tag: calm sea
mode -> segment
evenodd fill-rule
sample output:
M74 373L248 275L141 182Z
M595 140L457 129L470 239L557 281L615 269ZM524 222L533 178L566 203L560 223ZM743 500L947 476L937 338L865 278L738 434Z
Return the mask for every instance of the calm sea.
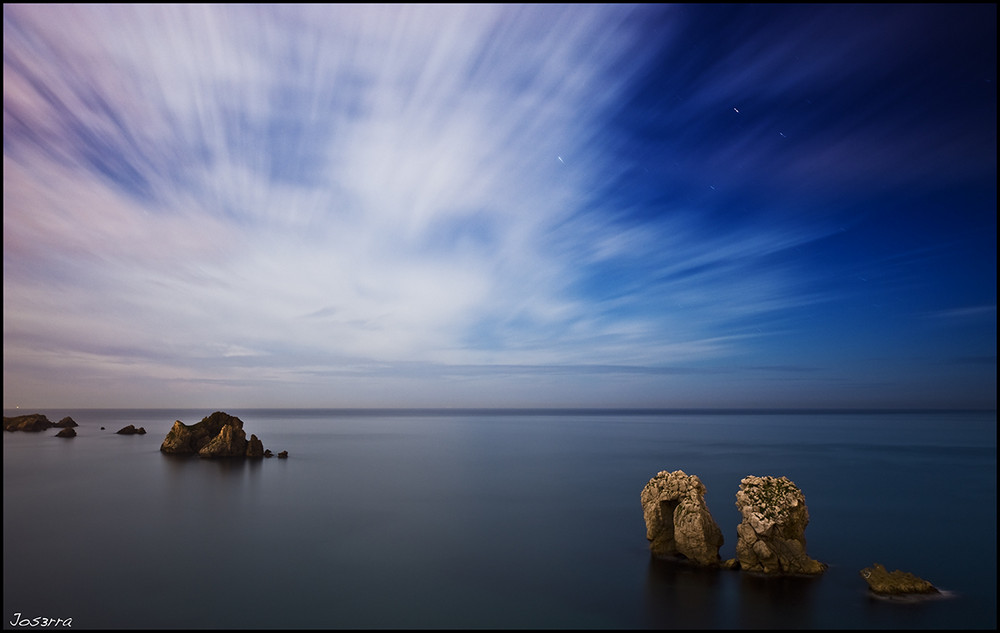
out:
M20 617L71 618L74 629L582 628L587 629L704 628L996 629L996 412L918 413L786 413L738 412L230 410L274 452L288 450L290 459L228 462L163 456L157 449L176 418L194 424L211 410L39 410L54 421L70 414L79 424L76 439L54 438L55 432L3 434L4 627ZM708 488L707 502L725 537L722 558L735 556L738 485L746 474L787 476L803 490L809 509L808 554L830 565L820 578L763 579L736 572L681 569L650 560L639 498L643 485L660 470L679 470L698 475ZM914 573L946 591L943 598L914 603L871 600L859 571L875 562ZM146 427L146 436L121 436L114 432L127 424Z

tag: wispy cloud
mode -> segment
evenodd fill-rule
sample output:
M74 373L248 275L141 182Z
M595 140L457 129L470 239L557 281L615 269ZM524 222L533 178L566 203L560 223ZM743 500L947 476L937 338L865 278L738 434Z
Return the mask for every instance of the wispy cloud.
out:
M778 44L768 44L779 22L691 69L683 66L691 10L676 6L570 5L5 5L4 10L4 377L21 368L103 371L107 377L241 384L293 384L307 374L446 376L461 368L467 375L674 374L712 359L747 352L753 327L836 297L789 253L834 235L839 225L821 207L803 213L801 199L770 194L754 201L749 221L732 222L735 187L827 191L832 187L893 177L884 164L935 147L948 155L948 134L963 151L961 133L946 128L907 142L905 116L895 129L881 129L861 112L819 134L805 128L837 106L822 103L793 121L770 118L763 105L813 97L863 76L871 83L909 64L902 42L881 42L882 33L912 41L874 21L843 46L823 35L816 16ZM640 107L643 92L667 61L676 71L665 85L687 93L677 106ZM708 117L725 118L718 141L698 131ZM663 142L655 146L635 131L656 128ZM874 43L884 51L872 65L864 56ZM935 165L911 163L910 180ZM808 158L788 160L786 140ZM871 113L893 105L875 98Z

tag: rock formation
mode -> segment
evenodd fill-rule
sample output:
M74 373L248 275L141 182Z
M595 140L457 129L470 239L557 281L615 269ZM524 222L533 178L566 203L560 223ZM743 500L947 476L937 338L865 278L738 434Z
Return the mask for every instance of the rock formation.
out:
M161 444L160 451L169 454L197 454L219 434L223 426L234 426L242 431L243 422L236 417L220 412L216 412L192 425L186 425L177 420Z
M286 450L287 451L282 451L277 454L277 458L282 459L288 458L288 451Z
M807 556L804 532L810 519L803 494L795 484L786 478L747 476L741 481L739 490L736 495L736 505L742 514L742 522L737 526L738 538L736 549L738 563L743 570L771 574L821 574L827 566Z
M864 568L860 573L868 584L869 588L873 593L883 596L902 596L914 594L936 594L940 591L929 582L910 573L897 570L890 573L881 564L875 563L872 567Z
M142 426L137 429L134 425L130 424L115 432L118 434L128 435L137 434L145 434L146 430Z
M39 432L55 426L44 414L28 414L26 415L10 417L3 416L3 427L4 431L11 431Z
M256 435L252 434L248 442L246 450L246 456L250 458L262 458L264 455L264 450L263 443L258 439Z
M242 420L238 425L230 423L224 424L217 435L198 451L199 456L204 457L246 457L248 443L245 432L242 428Z
M704 500L706 489L698 477L679 470L673 472L661 471L646 484L641 493L641 500L651 553L658 557L684 560L703 566L716 566L720 564L719 550L724 540L720 529L712 517Z
M57 423L54 424L55 427L68 428L80 426L69 416L66 416Z
M176 421L161 445L160 451L169 454L197 454L201 457L263 457L270 451L264 451L262 442L253 434L248 442L243 426L243 422L237 417L218 411L192 425L185 425L180 420Z
M56 437L67 438L71 438L76 436L77 434L74 428L70 427L65 427L60 430L56 435Z

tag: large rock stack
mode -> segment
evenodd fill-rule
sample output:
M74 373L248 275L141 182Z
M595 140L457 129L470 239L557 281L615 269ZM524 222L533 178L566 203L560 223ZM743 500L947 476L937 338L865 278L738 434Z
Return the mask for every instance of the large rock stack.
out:
M196 453L201 457L237 457L256 456L256 444L252 445L248 455L248 448L250 444L247 440L242 421L237 417L218 411L204 418L194 425L185 425L180 420L176 421L161 445L160 451L169 454L191 454Z
M651 553L659 557L681 559L702 566L716 566L720 564L719 550L724 540L720 529L712 517L704 500L706 489L698 477L679 470L673 472L661 471L646 484L641 493L641 499Z
M747 476L741 481L735 504L742 514L742 521L737 528L738 538L736 548L738 563L743 570L768 574L819 574L825 571L826 565L806 556L806 541L803 533L810 520L803 493L793 482L786 478Z

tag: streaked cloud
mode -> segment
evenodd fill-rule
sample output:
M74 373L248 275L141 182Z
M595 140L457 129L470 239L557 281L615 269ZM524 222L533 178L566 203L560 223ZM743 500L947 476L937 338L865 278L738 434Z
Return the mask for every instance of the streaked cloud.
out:
M945 184L973 181L989 169L988 142L952 119L913 136L935 108L917 107L886 119L893 95L876 96L843 117L844 98L824 95L859 83L874 86L915 64L908 48L931 24L923 14L914 33L886 30L899 16L884 10L845 41L823 27L833 8L791 13L745 37L688 49L698 10L682 5L5 5L4 12L4 324L5 401L48 398L43 376L88 374L115 383L173 384L168 396L181 403L195 383L210 400L214 384L235 402L267 393L275 405L372 404L381 390L401 405L420 388L439 388L443 405L454 389L431 384L468 378L484 381L467 399L497 402L512 376L582 377L636 375L658 378L714 374L719 366L741 366L775 332L805 327L807 311L836 303L849 294L811 254L839 236L845 213L825 197L842 187L857 187L855 194L913 185L930 176ZM341 376L374 379L356 403L350 390L329 386ZM769 354L757 366L814 366ZM58 386L51 397L69 403L80 389ZM552 402L572 402L574 387L565 382Z

